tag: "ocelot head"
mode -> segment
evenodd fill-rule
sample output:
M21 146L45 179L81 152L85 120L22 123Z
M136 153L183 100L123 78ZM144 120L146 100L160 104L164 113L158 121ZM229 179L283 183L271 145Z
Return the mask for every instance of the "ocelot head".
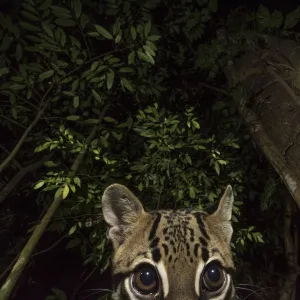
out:
M124 186L118 184L114 184L105 189L102 200L102 207L104 219L110 227L109 232L109 237L113 244L112 271L113 293L112 300L152 300L156 299L175 300L228 300L234 298L234 287L232 279L234 268L230 246L233 229L230 222L232 213L233 199L232 186L228 186L219 203L217 210L212 214L208 214L202 211L189 209L175 210L159 210L151 212L146 212L141 203L131 191Z

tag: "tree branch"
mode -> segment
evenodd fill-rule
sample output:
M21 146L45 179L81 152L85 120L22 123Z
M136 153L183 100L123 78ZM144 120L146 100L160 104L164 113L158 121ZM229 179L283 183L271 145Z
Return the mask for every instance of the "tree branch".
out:
M54 154L53 152L52 152L43 157L42 159L32 164L20 169L20 170L0 192L0 204L3 202L12 191L23 178L24 176L30 172L32 172L39 168L43 165L45 161L49 160Z
M18 259L5 282L0 290L0 299L3 300L8 300L8 299L25 267L29 261L36 246L53 216L60 205L62 201L62 196L60 196L53 200L53 201L49 208L40 222L36 227L24 248L23 249ZM103 109L99 117L98 122L98 126L93 128L90 134L87 138L82 150L77 156L71 167L68 178L72 178L75 174L79 167L84 157L91 142L95 137L97 132L101 125L103 119L108 110L112 103L113 102L109 102Z
M46 100L47 96L52 88L54 84L51 84L44 96L39 110L36 115L35 119L33 121L27 128L18 142L14 148L9 156L1 163L0 168L0 175L6 166L7 167L14 158L16 154L17 154L23 143L33 128L43 115L45 112L49 102L47 101Z
M16 121L9 118L3 115L0 115L1 118L8 121L9 122L10 122L22 128L26 128L26 127Z
M16 165L15 166L19 169L22 169L22 166L15 158L12 163ZM10 153L4 146L0 144L0 147L5 153L10 154Z

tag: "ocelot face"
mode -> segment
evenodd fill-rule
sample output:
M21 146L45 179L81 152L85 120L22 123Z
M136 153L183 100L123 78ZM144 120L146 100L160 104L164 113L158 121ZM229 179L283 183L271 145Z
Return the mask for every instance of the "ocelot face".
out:
M112 299L117 300L152 300L156 299L177 300L205 300L212 299L217 300L234 299L234 288L232 280L232 276L234 269L230 248L232 229L230 221L232 212L233 198L232 188L228 186L220 201L218 208L213 214L209 215L203 211L187 210L160 210L146 213L141 203L125 186L114 184L106 189L103 195L102 202L103 216L110 227L109 236L113 244L114 251L112 259L112 270L113 290Z

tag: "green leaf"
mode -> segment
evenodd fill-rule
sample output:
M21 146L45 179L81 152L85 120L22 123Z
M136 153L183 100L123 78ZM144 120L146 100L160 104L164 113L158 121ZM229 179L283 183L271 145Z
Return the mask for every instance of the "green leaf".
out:
M144 30L144 34L146 38L147 38L151 30L151 24L149 21L145 26Z
M20 13L20 14L29 20L37 22L35 21L39 22L40 21L39 17L35 16L35 15L28 12L24 10L23 9Z
M291 12L287 14L284 23L284 29L290 29L296 26L298 23L300 19L300 9L298 6L298 8Z
M145 60L144 61L149 63L153 65L155 64L155 62L153 58L153 57L150 56L144 53L139 51L138 54L138 55L141 60Z
M74 181L75 184L79 187L81 187L81 181L79 177L74 177L73 181Z
M217 161L214 163L214 167L217 174L220 175L220 167L218 162Z
M122 86L126 88L128 90L132 92L134 91L134 90L130 81L125 78L121 78L121 82Z
M92 93L95 99L101 104L101 98L99 94L93 89L92 88Z
M152 41L156 41L160 39L160 36L156 35L151 35L153 36L149 36L147 39L147 40Z
M67 27L74 27L76 24L76 22L71 19L67 19L59 18L55 20L55 23L60 26Z
M97 32L88 32L88 35L92 37L98 37L101 35Z
M4 75L9 73L10 72L9 68L5 67L3 68L1 68L0 71L0 77Z
M104 121L111 123L117 123L117 122L114 118L108 117L104 117Z
M53 161L46 161L45 163L44 161L44 165L48 167L56 167L57 165L58 164Z
M87 119L86 122L91 124L95 124L99 123L99 120L97 119Z
M82 7L81 2L80 0L73 0L72 5L73 3L73 10L75 15L77 19L81 16L82 11Z
M79 79L75 79L77 80L74 80L72 84L71 89L73 92L76 91L79 85Z
M45 0L38 8L38 10L44 11L45 10L49 9L49 8L51 5L53 1L54 0Z
M81 119L80 118L80 116L72 115L69 116L65 118L68 120L72 120L73 121Z
M187 153L186 156L186 160L191 166L192 164L192 162L191 158Z
M189 195L191 199L195 199L195 195L196 196L194 187L190 186L192 187L189 187Z
M24 28L28 30L28 31L39 32L41 31L41 28L33 25L26 22L20 22L20 25Z
M115 39L115 43L118 44L121 40L122 36L122 32L120 31L116 37Z
M151 56L155 56L155 53L149 46L145 45L143 47L147 55Z
M79 104L79 96L75 96L73 99L73 104L74 108L78 108Z
M135 57L135 52L133 51L129 53L131 54L128 55L128 64L133 64Z
M199 124L196 120L192 120L192 122L193 126L197 129L200 129L200 125Z
M281 12L277 10L276 10L272 13L271 18L271 26L274 28L280 28L283 22L283 16Z
M75 239L74 239L68 242L67 246L66 244L66 249L69 249L74 248L80 245L81 243L81 239L77 238Z
M76 223L75 225L72 226L69 231L69 235L71 235L76 231L77 227Z
M0 52L4 52L8 50L10 46L12 41L8 34L5 34L3 38L2 39L1 45L0 48Z
M62 195L63 199L64 199L68 196L69 192L69 186L66 184L64 187Z
M118 34L120 30L120 19L118 18L113 27L113 34L114 36Z
M45 183L44 181L39 181L34 187L34 189L38 189L42 187Z
M113 37L106 29L99 25L94 25L95 28L99 34L100 34L107 39L112 40L113 38Z
M69 186L72 192L75 193L76 191L76 187L72 184L69 185Z
M136 40L136 36L137 36L135 27L131 26L130 30L131 34L132 40Z
M52 288L52 290L55 295L57 300L67 300L67 296L65 292L60 289L54 288Z
M130 67L121 67L119 70L119 72L124 73L133 73L134 71L134 69Z
M207 8L212 12L216 12L218 9L218 0L209 0L208 6Z
M62 18L66 18L71 17L71 13L70 10L60 6L52 5L51 7L53 14L57 17Z
M114 79L114 75L115 75L114 71L111 69L109 69L109 73L108 71L106 75L107 81L107 88L109 91L112 87Z
M132 128L133 123L133 119L130 117L129 117L126 122L128 130Z
M83 14L82 15L80 19L80 24L83 29L85 28L86 24L88 24L90 20L88 16Z
M100 136L101 143L102 143L104 147L108 147L108 143L106 138L104 136Z
M54 39L54 35L52 30L51 28L47 23L43 22L42 21L42 26L46 34L53 39Z
M50 70L45 72L44 72L39 75L39 80L43 80L48 78L50 77L54 74L54 70Z
M20 90L25 88L27 86L25 85L18 84L14 84L9 87L9 88L13 90Z

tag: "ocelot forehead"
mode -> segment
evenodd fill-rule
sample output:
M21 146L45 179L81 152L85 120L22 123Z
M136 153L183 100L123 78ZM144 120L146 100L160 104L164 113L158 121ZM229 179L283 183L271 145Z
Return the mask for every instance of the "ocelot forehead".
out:
M186 210L180 211L164 211L155 214L155 219L149 237L150 247L152 250L152 257L155 262L157 262L161 259L168 263L168 265L172 266L181 260L185 264L192 264L192 266L201 254L204 261L208 260L207 245L208 247L209 236L207 231L208 229L205 223L204 217L206 214L202 212L190 212Z
M136 223L126 230L126 238L124 242L115 253L113 260L113 265L115 273L126 273L131 271L140 263L144 261L151 261L155 263L162 262L166 270L176 274L178 269L182 277L184 269L188 269L190 275L197 269L199 262L204 264L212 258L218 259L223 267L229 269L233 267L230 250L228 246L224 242L219 232L215 230L213 224L211 224L207 218L208 214L202 211L180 210L165 210L155 212Z

